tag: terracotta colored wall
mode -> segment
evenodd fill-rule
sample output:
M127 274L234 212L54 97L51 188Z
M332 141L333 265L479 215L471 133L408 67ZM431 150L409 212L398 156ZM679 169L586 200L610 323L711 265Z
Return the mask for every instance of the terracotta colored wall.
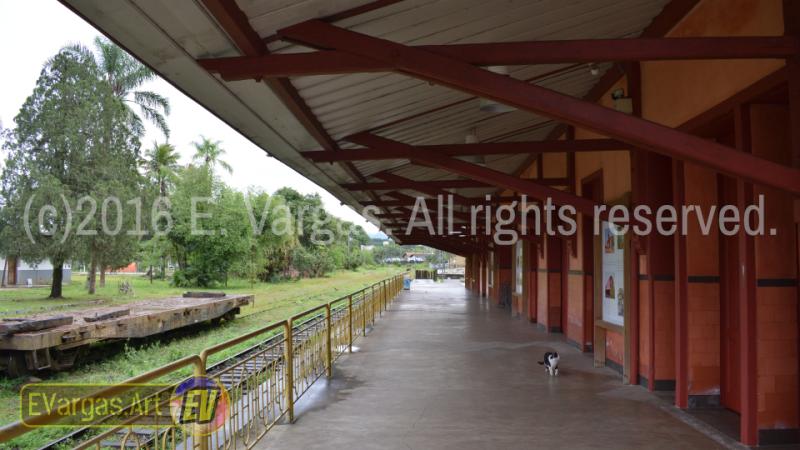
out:
M537 274L538 278L537 289L538 287L537 300L537 319L538 323L547 328L550 324L548 312L548 304L549 288L547 268L548 267L546 258L547 250L547 241L545 238L542 242L543 250L538 259L538 269Z
M568 276L569 287L568 285L568 305L567 309L568 319L568 326L565 332L567 339L579 345L582 343L583 337L584 310L583 305L584 298L583 291L583 275L574 273L570 273Z
M641 330L646 331L649 329L650 318L652 313L650 310L649 291L650 280L643 279L638 281L639 289L639 321ZM639 335L639 372L642 376L649 377L649 368L652 363L652 356L650 350L650 333L642 331Z
M642 85L643 115L647 119L671 126L676 126L717 104L749 85L784 65L780 60L716 60L712 61L663 61L642 63ZM779 35L783 33L783 24L781 0L703 0L668 36L674 37Z
M798 426L798 335L797 288L788 283L796 278L797 247L795 225L792 216L792 196L761 186L754 186L754 195L765 194L765 219L766 229L775 228L775 235L756 237L755 242L757 293L758 417L759 428L793 428ZM778 106L754 105L751 110L753 153L758 156L789 165L788 153L789 143L787 110Z
M609 330L606 334L606 358L616 363L621 366L624 360L624 340L622 334Z
M714 395L720 393L720 302L719 279L719 238L714 223L708 236L702 235L696 213L691 213L688 217L687 253L688 293L689 395ZM686 204L698 206L707 213L711 206L718 203L717 177L715 172L693 164L685 164L686 188Z
M665 282L656 280L654 288L655 294L655 312L656 316L654 337L656 345L655 364L655 368L656 380L675 380L675 342L674 338L675 324L674 299L674 282L669 281Z

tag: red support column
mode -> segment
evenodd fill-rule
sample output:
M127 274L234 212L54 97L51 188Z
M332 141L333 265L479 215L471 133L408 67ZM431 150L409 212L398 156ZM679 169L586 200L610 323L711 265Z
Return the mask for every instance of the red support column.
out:
M757 381L758 377L757 350L757 314L755 273L756 267L754 238L746 233L742 226L737 236L738 256L738 285L740 352L740 401L741 405L740 422L740 441L746 445L758 445L758 402ZM750 108L746 105L740 105L734 111L736 148L749 154L752 146L750 116ZM738 178L736 185L737 209L742 212L753 200L753 185Z
M688 404L688 284L686 236L682 235L679 228L674 236L675 254L675 315L675 374L676 378L675 395L675 405L680 408L686 408ZM684 162L673 160L673 206L679 210L685 202Z
M629 384L639 384L639 363L640 359L639 336L640 331L639 310L639 237L633 237L630 241L630 256L631 260L629 277L631 290L630 295L630 324L626 324L630 334L630 361ZM642 117L642 97L640 64L637 62L627 64L625 69L629 96L632 102L632 115L636 117ZM629 151L631 168L632 192L631 206L633 207L640 203L642 199L641 191L647 181L642 177L643 162L647 156L644 152L634 151Z
M791 159L793 168L800 168L800 55L796 55L786 60L788 75L789 126L789 130L791 134ZM793 0L783 0L784 34L789 36L800 37L800 2ZM798 323L800 323L800 198L795 198L794 205L794 212L796 243L796 266L798 312ZM798 341L798 361L800 364L800 335ZM800 376L797 381L800 385ZM797 403L800 405L800 396Z

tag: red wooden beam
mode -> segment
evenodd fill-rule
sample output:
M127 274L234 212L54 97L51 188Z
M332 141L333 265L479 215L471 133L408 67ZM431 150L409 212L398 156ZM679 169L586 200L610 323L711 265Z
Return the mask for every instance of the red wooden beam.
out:
M414 185L410 189L429 195L433 197L442 196L445 201L449 197L460 202L466 201L466 197L464 197L459 194L447 191L441 188L437 188L421 185L413 180L385 171L374 174L373 176L380 178L386 182L393 183L411 183ZM401 193L392 193L390 195L396 198L404 198L411 201L412 197L411 197ZM468 182L472 180L464 180Z
M206 8L242 53L247 57L261 57L269 55L269 49L249 23L247 16L238 6L235 1L215 0L202 0ZM264 81L292 113L311 136L326 150L339 150L337 143L333 140L294 87L289 79L283 78L271 78ZM344 166L345 171L356 181L365 182L364 178L352 163L346 162ZM374 194L370 194L375 199Z
M587 139L583 140L559 140L520 142L506 142L415 146L414 149L445 156L495 155L541 153L578 152L621 150L628 149L625 143L611 139ZM303 156L315 162L326 162L372 160L409 159L409 152L401 148L370 148L345 150L338 152L314 151L302 152Z
M478 180L493 186L508 189L544 202L549 197L555 205L573 205L578 212L594 216L596 203L570 193L539 184L478 165L452 158L421 152L409 145L370 134L363 133L348 137L347 140L358 144L370 147L397 148L404 148L408 151L413 153L412 161L419 162L464 176L473 180Z
M799 46L796 38L783 36L770 37L715 37L608 39L487 43L419 46L413 48L480 66L576 63L588 63L610 61L681 60L708 59L743 59L760 58L781 59L797 54ZM323 50L318 52L200 59L198 63L207 70L220 74L222 78L229 81L275 77L308 76L349 73L386 72L394 70L394 66L390 63L335 50Z
M352 17L363 14L401 2L403 0L374 0L374 1L357 6L322 17L318 19L329 23L333 23ZM269 43L279 41L280 37L274 34L262 39L265 43Z
M671 0L641 33L641 38L656 38L663 37L698 4L701 0ZM582 99L593 103L598 101L625 74L619 65L613 65L600 79ZM531 165L534 160L529 156L513 173L518 176ZM565 125L561 124L553 129L547 139L556 139L564 133Z
M454 204L458 206L487 205L493 205L505 203L510 203L516 201L520 201L522 197L518 196L504 196L500 197L492 197L488 200L484 197L478 197L476 198L468 197L466 202L458 202L454 200ZM411 202L405 199L370 201L360 202L365 206L395 207L414 206L415 200L413 197ZM435 198L425 198L429 205L437 201Z
M281 30L280 34L295 40L321 47L334 48L392 64L395 70L429 81L448 86L535 113L543 115L624 141L635 148L653 151L685 161L699 163L724 173L800 195L800 170L792 168L736 151L726 146L672 129L668 127L562 94L479 68L455 59L347 30L312 20Z
M497 187L493 184L482 181L470 179L417 181L415 180L405 179L403 180L368 183L348 183L340 185L344 188L353 191L375 191L386 190L409 189L416 190L425 189L425 192L431 189L490 188ZM535 180L537 183L545 185L563 185L567 182L566 178L548 178L550 179ZM453 193L443 193L443 195L451 194Z

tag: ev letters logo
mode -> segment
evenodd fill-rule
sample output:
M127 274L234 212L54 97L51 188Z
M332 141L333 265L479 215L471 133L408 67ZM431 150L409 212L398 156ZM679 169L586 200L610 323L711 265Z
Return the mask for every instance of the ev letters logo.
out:
M230 398L226 389L216 380L202 376L197 376L184 381L176 387L171 402L171 413L176 424L183 427L192 434L199 435L209 435L224 425L230 414Z

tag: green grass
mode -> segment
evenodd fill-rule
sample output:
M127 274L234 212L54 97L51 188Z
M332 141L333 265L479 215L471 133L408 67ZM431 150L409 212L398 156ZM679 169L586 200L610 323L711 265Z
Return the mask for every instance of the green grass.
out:
M323 278L256 284L252 286L244 280L231 280L227 288L217 289L229 293L251 293L255 295L255 303L243 308L237 319L213 328L203 328L179 337L171 337L160 340L152 339L145 344L100 346L90 349L90 356L96 356L101 350L111 355L66 372L49 374L46 381L64 383L112 383L121 381L189 355L198 353L205 348L260 328L323 303L333 300L400 272L398 267L383 267L356 271L340 271ZM186 289L171 288L166 282L157 280L151 285L147 279L137 276L108 276L107 285L92 296L85 293L83 287L83 276L74 276L74 281L64 289L65 299L48 300L49 289L39 288L0 291L0 312L24 310L39 312L38 308L60 305L64 310L85 308L87 304L101 299L110 304L121 304L178 295ZM0 375L0 422L5 424L19 420L19 389L26 380L19 378L10 378ZM34 448L64 433L58 429L39 429L9 443L23 448ZM118 282L122 279L130 280L134 288L135 296L123 296L118 293ZM252 344L247 342L211 357L209 363L223 359ZM172 379L178 378L180 374L175 374ZM189 369L182 374L188 375Z

